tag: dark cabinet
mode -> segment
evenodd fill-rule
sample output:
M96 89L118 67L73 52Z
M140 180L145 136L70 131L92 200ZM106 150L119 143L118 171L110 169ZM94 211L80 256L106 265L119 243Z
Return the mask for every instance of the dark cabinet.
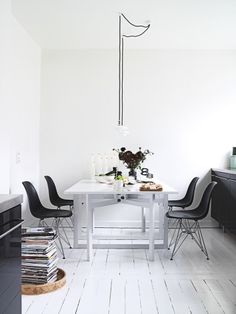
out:
M211 216L219 222L220 227L225 228L232 230L236 230L236 172L228 170L212 170L212 181L216 181L217 185L214 191L213 190L211 209Z
M22 223L21 216L21 207L20 205L0 213L0 314L20 314L21 312L21 227Z
M231 206L229 208L229 218L230 216L229 224L229 228L232 229L236 230L236 174L235 176L235 180L231 179L229 180L230 182L230 190L231 196L230 194Z

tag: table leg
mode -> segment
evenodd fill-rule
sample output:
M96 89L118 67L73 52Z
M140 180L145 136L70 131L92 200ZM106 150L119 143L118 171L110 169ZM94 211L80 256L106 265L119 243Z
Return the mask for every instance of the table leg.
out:
M152 201L149 207L149 241L149 259L150 261L154 261L154 242L155 222L155 214L154 201Z
M168 210L168 195L166 194L164 195L163 204L163 211L164 217L163 226L164 230L163 243L164 248L167 249L168 247L168 218L166 217L166 213Z
M159 235L160 237L163 241L162 247L164 247L164 195L161 195L158 200L158 214L159 218L158 216L159 226Z
M142 232L145 232L146 230L146 220L145 213L145 209L146 208L142 207Z
M86 196L85 205L86 209L87 219L87 232L86 230L87 236L87 260L90 261L92 257L93 251L92 234L93 217L93 213L92 208L89 207L88 196L87 194Z
M92 214L92 233L94 233L95 227L94 223L95 225L95 218L94 220L95 217L94 212L94 208L91 208Z
M74 195L74 202L73 219L74 226L73 237L73 248L78 248L78 240L80 232L79 227L79 220L80 204L80 200L79 195Z

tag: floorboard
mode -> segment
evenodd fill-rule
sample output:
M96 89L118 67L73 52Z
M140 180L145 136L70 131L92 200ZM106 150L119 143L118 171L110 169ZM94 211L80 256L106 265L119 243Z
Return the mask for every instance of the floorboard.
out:
M22 314L29 314L75 314L158 314L183 314L187 313L198 314L218 314L222 313L231 314L236 314L236 237L230 233L225 234L217 228L202 229L210 258L208 262L193 240L189 239L185 242L175 257L173 261L170 261L171 252L167 250L155 250L155 262L148 261L148 250L142 249L95 249L91 262L86 262L86 249L71 249L65 248L66 259L59 262L59 266L65 270L67 275L67 284L60 290L43 295L35 296L22 296ZM134 233L139 231L131 230L113 229L112 234ZM110 229L99 230L100 234L106 234Z

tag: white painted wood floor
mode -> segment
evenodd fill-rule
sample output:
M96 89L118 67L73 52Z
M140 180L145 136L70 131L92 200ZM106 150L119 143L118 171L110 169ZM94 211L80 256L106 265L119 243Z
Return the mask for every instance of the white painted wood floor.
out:
M229 233L224 234L218 229L204 229L203 231L210 258L209 262L193 241L189 238L172 262L170 259L170 250L155 250L155 262L148 261L146 249L95 249L92 262L86 262L86 251L82 249L66 249L67 260L60 260L59 266L67 272L67 285L59 290L48 294L36 296L23 296L22 313L33 314L43 313L48 314L60 313L65 314L75 313L82 314L151 314L158 313L163 314L176 313L180 314L191 313L197 314L206 313L214 314L221 313L231 314L236 313L236 237Z

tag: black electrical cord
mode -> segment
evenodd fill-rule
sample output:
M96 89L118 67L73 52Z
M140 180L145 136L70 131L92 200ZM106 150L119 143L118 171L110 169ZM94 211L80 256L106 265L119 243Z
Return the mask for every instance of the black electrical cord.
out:
M121 83L122 81L121 90L121 100L122 98L121 107L121 125L125 124L124 123L123 114L123 91L124 83L123 85L124 79L123 81L124 75L124 61L123 63L124 59L124 38L122 38L122 68Z
M118 121L118 125L121 125L121 57L122 59L121 52L121 15L119 15L119 104Z
M125 15L121 13L119 16L119 102L118 121L118 126L123 126L124 119L122 118L124 117L123 112L123 84L124 86L123 82L124 74L123 76L124 68L123 64L124 54L124 37L128 38L135 37L139 37L143 35L150 27L150 24L146 25L138 25L134 24L128 20L128 19ZM122 34L122 29L121 25L122 21L122 17L132 26L138 28L144 28L143 32L137 35L128 35Z
M146 25L140 25L142 24L138 25L134 24L128 20L128 18L123 14L121 14L121 15L128 23L134 27L139 28L141 28L139 27L146 29L143 32L137 35L124 35L124 34L121 36L128 38L133 37L137 37L141 36L150 28L150 24Z

